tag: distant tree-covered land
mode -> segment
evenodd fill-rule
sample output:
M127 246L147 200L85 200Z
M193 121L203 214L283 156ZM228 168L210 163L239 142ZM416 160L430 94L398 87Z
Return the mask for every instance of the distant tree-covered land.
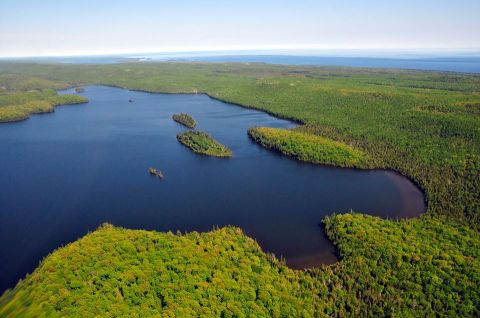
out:
M32 114L38 113L53 112L56 105L77 104L88 102L84 96L68 94L64 95L58 95L54 89L68 88L68 84L64 83L58 83L43 79L19 77L12 75L0 73L0 123L16 121L27 119Z
M415 219L394 221L358 214L334 215L323 220L326 233L338 247L341 259L338 263L305 271L292 271L270 255L263 254L255 243L233 228L183 235L127 230L106 226L74 243L58 250L45 259L36 271L0 298L0 317L77 316L185 316L198 314L223 317L258 317L372 316L429 317L433 316L480 317L480 105L480 75L468 74L374 69L201 63L129 63L110 65L56 65L0 63L0 108L9 106L11 110L24 108L24 99L12 97L41 91L92 84L102 84L152 92L181 93L203 92L214 98L267 112L303 124L292 130L257 130L250 135L265 146L302 160L339 165L392 169L410 177L424 190L428 203L426 215Z

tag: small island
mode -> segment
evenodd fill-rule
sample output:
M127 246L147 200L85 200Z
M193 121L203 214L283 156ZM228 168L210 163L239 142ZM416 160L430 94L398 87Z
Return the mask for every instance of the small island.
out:
M200 154L218 157L227 158L232 156L232 151L214 139L208 134L204 132L198 131L188 131L177 135L177 140L181 143L189 148L194 152Z
M163 173L155 168L150 167L148 170L148 171L150 175L159 177L161 179L165 178L164 177Z
M81 87L76 87L75 90L76 93L81 93L85 92L85 89Z
M175 114L172 116L173 120L187 127L192 129L195 128L196 124L196 122L193 118L193 117L185 113L181 113L179 114Z

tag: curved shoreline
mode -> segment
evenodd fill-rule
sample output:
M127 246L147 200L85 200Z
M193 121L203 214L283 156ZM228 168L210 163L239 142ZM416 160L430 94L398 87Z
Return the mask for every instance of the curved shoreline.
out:
M260 108L226 100L212 95L206 92L178 92L154 91L142 89L133 89L123 86L108 84L97 83L95 84L89 84L72 86L58 91L61 91L71 89L80 86L102 86L122 89L127 91L140 92L151 94L178 95L204 95L213 100L247 109L257 110L276 118L290 121L298 125L297 127L307 125L306 123L299 119L287 116L283 116L267 110ZM334 167L341 169L351 169L363 171L384 171L393 172L411 181L423 194L425 206L425 210L422 214L428 213L429 207L428 193L420 181L397 169L388 167L370 168L348 167L333 166L324 164L318 164L297 160L295 161L320 166Z
M53 132L62 138L61 131L75 133L82 129L72 129L85 118L90 126L106 131L98 113L107 117L117 113L127 114L121 117L128 124L138 119L130 131L142 143L149 140L135 133L144 126L152 127L147 134L154 137L151 149L163 149L142 154L152 165L168 169L161 154L175 154L156 140L164 140L157 127L165 127L169 137L176 129L175 123L166 123L164 116L186 105L186 109L201 105L195 113L212 133L229 133L230 137L221 140L229 145L231 140L239 139L249 149L248 166L256 165L265 172L240 177L257 192L249 191L243 196L235 190L239 187L222 187L215 198L234 197L233 204L208 205L210 193L237 174L219 173L227 166L225 171L245 171L228 168L237 168L237 161L216 164L212 160L197 159L213 166L204 172L195 165L177 163L174 177L166 181L179 181L177 175L180 169L188 169L186 183L203 177L212 181L204 183L214 186L184 192L191 195L203 195L205 204L194 206L189 198L187 204L198 219L179 225L188 227L180 231L211 233L210 224L239 224L241 228L256 230L248 224L255 224L257 230L246 235L265 244L256 256L276 261L267 251L272 250L281 259L282 253L291 259L302 261L302 256L317 255L330 257L334 252L339 261L303 271L276 268L281 278L294 278L300 293L295 293L296 289L287 287L286 293L292 297L306 296L300 309L316 308L315 314L336 314L347 308L352 316L367 316L381 313L402 313L408 316L446 315L476 316L478 309L474 305L480 298L479 285L480 262L476 252L480 245L477 217L478 157L474 148L475 140L466 135L458 138L466 142L456 148L455 135L472 132L471 121L462 119L469 108L461 103L457 113L451 115L453 125L445 127L445 136L431 135L433 107L413 116L404 115L415 108L409 104L437 100L432 94L437 92L423 91L417 96L415 87L401 89L404 80L416 86L426 77L408 78L396 76L385 90L371 86L368 81L377 74L354 77L337 83L332 76L332 90L324 94L314 87L324 87L320 74L311 83L307 73L301 87L288 89L289 79L277 86L256 86L255 75L211 73L219 77L190 76L189 73L162 73L163 68L138 76L146 80L137 80L131 76L133 73L122 75L122 69L111 69L113 76L81 73L76 70L78 76L71 78L72 71L55 78L70 78L70 83L83 78L84 82L106 81L169 91L180 89L190 93L163 93L138 90L150 94L195 95L194 89L200 87L215 94L207 97L154 97L125 91L110 91L106 88L91 88L92 106L101 106L94 96L110 96L109 108L102 111L100 107L76 108L57 112L57 116L30 121L13 127L4 127L5 135L19 144L25 139L16 136L39 136L32 139L42 143L48 141L36 132ZM254 109L281 119L282 117L257 107L247 106L214 97L216 94L301 118L308 124L295 130L344 142L371 155L371 164L382 168L343 170L336 166L301 162L292 158L276 158L262 149L252 148L251 141L242 134L250 124L259 122L259 126L278 126L287 129L294 125L271 118L256 121L265 115L216 103L216 108L202 108L213 102L210 99L248 109ZM10 288L22 274L33 271L33 264L28 271L21 270L22 256L31 258L30 249L42 252L36 255L49 255L45 250L58 251L58 247L82 237L81 231L89 232L102 221L102 211L94 212L102 207L95 202L97 196L79 197L94 218L90 225L85 223L86 218L71 228L59 218L56 226L69 235L55 232L52 218L35 226L45 233L28 231L34 223L37 209L41 215L43 204L32 197L31 208L21 206L4 209L6 231L2 233L6 257L0 284L10 276ZM149 197L161 204L142 204L141 200L132 200L138 214L127 214L127 201L120 200L118 209L109 201L104 206L121 217L127 217L137 223L112 219L110 222L127 228L145 228L165 232L177 226L168 221L183 216L181 201L170 205L171 214L161 206L167 197L160 195L174 186L156 182L143 175L136 181L128 173L114 175L124 183L133 183L130 193L134 198L143 198L134 190L144 183ZM0 313L7 306L14 309L39 304L68 309L53 298L24 298L30 292L45 295L44 288L49 288L55 296L56 290L73 288L76 295L89 296L76 285L70 286L69 267L64 274L57 273L58 279L36 280L56 272L39 270L0 299ZM17 181L9 187L6 180L22 180L25 175L31 185L43 166L25 161L28 165L17 166L16 157L28 160L29 152L15 152L16 145L5 138L4 175L9 178L1 178L7 197L16 198ZM439 78L432 78L432 86L442 87L439 101L445 102L445 111L455 106L455 101L475 99L469 92L447 93L449 87L470 89L473 79L443 85ZM115 157L111 156L109 165L102 169L103 181L112 171L131 171L130 167L138 166L137 159L129 160L135 164L120 165L128 169L114 169ZM256 266L245 267L253 277L240 275L248 283L266 277ZM50 212L50 216L64 212L71 215L83 215L69 204L63 205L66 208ZM209 247L194 240L187 248L194 248L214 256ZM61 241L38 248L43 237L57 235ZM66 166L55 167L59 174L69 175L70 156L64 158ZM11 226L8 220L18 218L25 209L24 226ZM130 266L119 270L119 263L104 269L128 274L132 269ZM175 274L187 276L192 272L189 267L174 267ZM427 212L418 216L407 213L420 207L422 198ZM73 262L73 268L84 268L88 282L92 272L85 264ZM227 131L234 116L244 123L235 130ZM161 290L185 293L193 284L181 289L162 286ZM44 185L57 183L46 168ZM26 250L14 241L21 242L21 236L32 241ZM54 267L76 253L69 253L66 258L51 258ZM347 211L351 205L359 213L331 214L332 211ZM85 149L90 149L96 140L86 135ZM77 145L64 138L65 149L73 149ZM190 262L197 260L191 252L181 259ZM76 157L96 164L96 156ZM246 259L235 254L233 260L243 265ZM129 108L128 98L138 99L138 103ZM220 275L228 273L226 266L217 267ZM96 298L111 295L114 289L96 295ZM126 143L122 150L134 150L136 146ZM167 266L156 266L162 273L173 268ZM100 251L100 264L109 257ZM275 201L277 205L263 204L261 200ZM217 264L233 259L218 257ZM223 222L216 215L231 215ZM35 193L32 187L25 187L25 193ZM43 77L55 76L55 73L39 73ZM148 223L148 215L160 221ZM52 192L38 193L48 199ZM242 216L249 223L235 221ZM9 274L11 263L17 270ZM219 207L209 214L208 207ZM45 143L47 152L53 143ZM148 277L148 269L139 273ZM113 247L123 247L115 240ZM320 247L315 242L318 240L325 242ZM271 234L265 241L262 233ZM371 186L376 178L381 183ZM65 127L62 129L51 130L51 127ZM143 163L139 173L145 173ZM142 247L157 246L157 242ZM172 302L181 307L182 301ZM83 248L79 255L90 250ZM152 298L140 296L144 301ZM89 174L93 169L82 170ZM395 221L395 215L403 215ZM225 241L217 241L219 247ZM396 178L397 174L407 179ZM100 241L95 246L101 249ZM126 280L112 280L113 283Z
M52 105L52 108L48 110L42 111L37 111L29 113L24 117L19 118L15 118L7 120L0 120L0 125L2 124L6 124L20 122L27 120L33 115L39 115L53 113L55 112L55 108L60 106L79 105L86 104L90 101L87 98L86 100L81 102L65 103L54 105Z
M333 165L314 163L306 161L297 160L290 157L286 156L288 160L292 160L298 163L321 167L336 169L348 169L356 171L382 171L395 174L409 180L422 194L424 206L420 212L414 216L402 217L399 219L406 219L422 217L426 213L428 213L428 195L424 189L413 179L406 175L394 169L384 168L371 168L349 167L344 167ZM109 85L97 84L99 85L83 85L86 86L100 86L116 88L128 91L152 94L177 95L205 95L211 99L222 103L262 112L276 118L289 120L293 123L298 123L301 121L293 121L288 118L283 118L272 113L255 108L246 106L236 103L232 103L213 97L205 93L179 93L157 92L141 90L134 90L124 87ZM335 262L329 264L334 264L341 260L340 254L337 246L334 245L332 240L326 236L334 248L337 259ZM255 143L256 145L274 153L278 153L277 151L267 148ZM56 91L61 92L77 87L77 85L69 88ZM54 111L38 113L40 115L55 112ZM311 268L297 268L297 270L307 270ZM325 263L317 263L317 266L325 265ZM323 226L322 231L323 235L326 235ZM68 104L63 104L57 106L70 105ZM344 213L348 213L348 211L343 211ZM77 104L83 104L82 102ZM365 213L369 215L371 214Z
M81 86L102 86L116 88L129 91L146 93L151 94L176 95L204 95L213 100L247 109L257 110L279 119L290 121L298 125L297 127L306 125L303 121L285 116L279 115L273 112L252 106L245 105L238 103L226 100L213 96L206 92L181 92L177 93L162 91L153 91L141 89L133 89L123 86L108 84L97 83L95 84L75 85L64 89L58 90L57 93L63 91L69 90ZM428 193L419 181L405 173L397 169L385 167L371 168L349 167L344 167L332 165L312 163L312 162L298 160L291 158L293 160L306 164L343 169L350 169L362 171L381 171L392 172L398 175L406 178L411 182L422 192L424 200L425 208L423 212L418 215L418 217L429 212L429 204ZM261 147L268 150L273 151L273 150L258 145ZM71 104L63 104L57 106L69 105ZM38 114L44 114L43 112Z

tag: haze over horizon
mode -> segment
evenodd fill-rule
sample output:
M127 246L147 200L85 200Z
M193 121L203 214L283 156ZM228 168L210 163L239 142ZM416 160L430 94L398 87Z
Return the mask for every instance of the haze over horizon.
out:
M307 50L329 52L355 50L360 52L375 51L401 51L480 52L480 20L478 16L480 1L458 0L453 7L447 0L418 2L411 0L390 2L368 0L361 3L351 0L343 0L334 2L306 0L300 1L264 1L260 3L250 0L239 3L225 3L213 0L198 2L187 0L171 2L146 0L134 2L106 0L98 3L92 0L55 2L51 0L41 1L26 0L22 1L5 1L0 6L0 57L99 55L168 52L252 50Z

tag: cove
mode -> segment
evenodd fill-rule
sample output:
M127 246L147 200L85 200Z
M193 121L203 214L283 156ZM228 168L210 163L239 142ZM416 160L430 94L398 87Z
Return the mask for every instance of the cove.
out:
M289 128L297 124L276 118L262 112L228 104L200 95L153 94L103 86L88 86L82 94L90 100L88 104L57 107L54 114L35 115L25 121L0 125L0 246L0 292L12 286L37 266L39 261L55 248L73 241L105 222L129 228L163 231L209 231L215 226L236 225L259 243L263 250L285 258L288 265L294 268L304 268L336 262L335 250L318 225L327 214L352 210L388 218L403 218L417 216L425 211L424 195L410 180L393 172L380 170L366 171L321 166L298 162L262 148L248 138L247 129L253 126ZM171 119L173 113L190 113L197 122L197 128L210 134L233 151L231 160L196 155L176 141L176 134L187 129ZM163 171L165 177L162 181L148 174L148 167L155 167ZM59 93L74 93L73 88Z

